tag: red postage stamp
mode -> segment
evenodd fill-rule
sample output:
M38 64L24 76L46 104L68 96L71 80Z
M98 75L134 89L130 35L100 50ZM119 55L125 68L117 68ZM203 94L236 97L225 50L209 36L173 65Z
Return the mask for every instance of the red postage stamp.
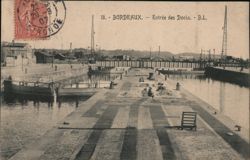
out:
M45 39L55 34L62 28L65 21L66 15L66 8L64 2L59 0L53 1L31 0L15 0L15 39Z

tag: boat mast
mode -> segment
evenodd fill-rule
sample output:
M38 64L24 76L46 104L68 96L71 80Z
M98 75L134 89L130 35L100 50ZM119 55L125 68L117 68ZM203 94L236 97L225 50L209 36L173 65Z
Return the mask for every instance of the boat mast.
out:
M95 51L94 45L95 47L94 38L94 33L95 35L94 28L94 15L92 15L92 21L91 34L91 55L93 55Z
M225 14L224 19L223 34L223 39L222 46L221 59L224 60L225 60L225 59L227 55L227 6L225 6Z
M152 56L151 53L152 55L151 50L151 46L150 48L150 61L152 58Z

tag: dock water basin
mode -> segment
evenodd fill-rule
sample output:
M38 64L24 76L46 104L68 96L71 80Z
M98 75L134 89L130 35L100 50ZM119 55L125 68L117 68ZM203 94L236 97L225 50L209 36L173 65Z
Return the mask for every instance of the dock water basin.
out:
M249 88L244 86L240 86L236 84L221 81L210 78L204 75L189 74L191 75L169 75L169 79L180 82L180 84L190 92L204 101L211 105L217 112L222 114L228 117L234 121L239 125L248 130L249 130Z

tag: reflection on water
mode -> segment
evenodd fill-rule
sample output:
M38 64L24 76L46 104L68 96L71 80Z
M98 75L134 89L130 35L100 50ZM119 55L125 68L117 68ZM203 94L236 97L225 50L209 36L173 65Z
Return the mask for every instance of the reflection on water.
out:
M20 95L13 94L9 95L6 95L2 97L2 109L5 109L5 107L15 106L18 107L19 105L23 106L27 106L31 104L32 103L34 107L39 107L42 102L42 105L47 104L48 107L52 107L52 106L56 107L61 108L63 102L64 103L70 103L71 106L75 106L77 108L79 104L79 101L84 101L88 99L90 97L84 96L76 96L58 97L56 96L52 97L38 96L34 96Z
M245 128L249 129L249 88L225 82L223 82L209 78L208 78L203 75L170 75L170 78L177 80L181 83L182 87L183 86L193 94L200 98L211 105L220 112L225 115L229 117L237 123Z
M60 121L64 119L66 116L72 112L82 103L89 97L58 97L55 103L53 98L28 96L13 95L9 96L4 95L6 96L2 97L1 112L1 131L0 135L1 143L1 154L0 159L7 159L13 155L18 151L26 144L38 138L44 134L48 130L54 126Z
M222 113L224 113L224 109L225 105L224 100L225 102L225 83L222 83L221 81L220 85L219 89L220 87L220 91L219 94L220 92L219 97L220 97L219 100L220 104L219 102L219 111Z

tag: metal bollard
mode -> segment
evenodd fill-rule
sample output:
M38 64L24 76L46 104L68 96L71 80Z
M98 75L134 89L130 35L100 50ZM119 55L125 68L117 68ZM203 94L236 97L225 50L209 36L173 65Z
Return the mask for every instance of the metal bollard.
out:
M111 81L110 85L110 89L113 89L114 88L113 81Z
M180 83L178 81L176 85L176 90L180 90Z
M238 130L236 131L241 131L241 126L237 125L235 125L235 128Z

